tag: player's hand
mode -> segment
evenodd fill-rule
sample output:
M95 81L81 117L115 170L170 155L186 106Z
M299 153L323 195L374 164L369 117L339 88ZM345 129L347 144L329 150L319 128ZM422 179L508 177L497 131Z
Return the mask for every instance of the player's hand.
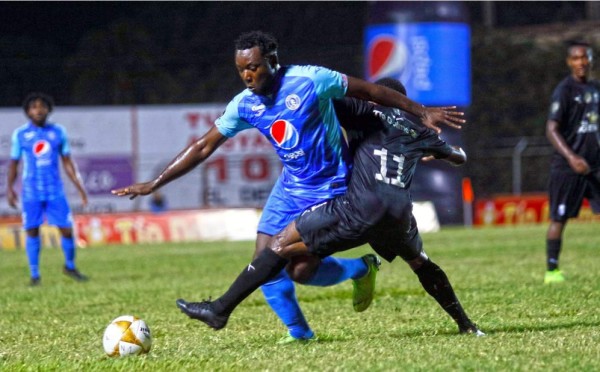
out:
M424 162L427 162L435 160L435 157L433 155L430 155L426 156L422 156L420 160Z
M585 159L584 158L577 155L573 155L572 157L568 158L568 160L569 164L574 171L578 174L585 175L589 174L591 170L589 165Z
M460 130L466 121L464 118L464 112L458 111L456 110L456 106L449 106L447 107L425 107L421 116L421 120L424 125L439 134L441 130L438 126L440 123Z
M88 204L88 198L86 193L84 192L80 192L80 195L82 203L82 207L86 207Z
M16 194L13 189L9 187L7 190L7 199L9 206L15 209L19 208L18 207L17 202L18 204L18 198Z
M139 195L148 195L153 191L151 182L147 182L145 183L140 183L128 186L123 188L112 190L111 193L118 196L129 196L130 201Z

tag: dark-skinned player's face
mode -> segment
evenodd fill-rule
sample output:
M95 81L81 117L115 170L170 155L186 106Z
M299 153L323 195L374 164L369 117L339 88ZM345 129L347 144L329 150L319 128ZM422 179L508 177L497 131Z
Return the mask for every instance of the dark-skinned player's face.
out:
M49 108L44 101L40 99L36 99L29 104L27 111L27 115L34 124L39 125L43 125L45 122L49 113Z
M255 94L264 95L268 95L273 85L274 77L277 70L277 66L276 57L272 56L263 56L258 46L253 48L236 51L235 60L237 70L246 87Z
M572 74L576 79L581 81L586 79L591 69L591 60L589 59L588 48L584 46L574 46L569 49L569 52L567 58L567 64L570 69Z

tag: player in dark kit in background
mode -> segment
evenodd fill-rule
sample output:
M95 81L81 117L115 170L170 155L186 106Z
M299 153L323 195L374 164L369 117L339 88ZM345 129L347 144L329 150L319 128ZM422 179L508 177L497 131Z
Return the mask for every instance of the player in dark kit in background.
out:
M464 122L462 114L453 107L427 108L392 90L319 66L279 65L277 40L271 35L258 30L240 35L235 44L235 63L240 77L247 88L231 100L222 116L215 121L215 126L184 150L154 180L111 191L119 196L147 195L188 172L208 158L219 146L242 130L256 128L268 139L276 151L283 165L283 170L264 207L258 227L255 256L268 245L272 237L286 226L306 208L344 193L351 166L348 162L346 145L343 140L340 126L332 105L332 99L348 96L371 100L387 106L402 108L423 118L424 124L434 126L441 123L455 127ZM293 283L283 270L278 276L261 287L268 303L287 327L291 341L313 338L313 334L299 307ZM318 280L307 284L318 285L332 285L348 279L373 283L370 273L377 269L375 260L358 258L352 260L330 257L318 263ZM356 285L353 297L355 308L359 312L369 305L373 285Z
M568 219L578 216L584 197L589 199L594 214L600 213L600 137L598 128L600 112L600 82L590 79L593 51L587 43L573 42L568 46L566 62L571 71L570 75L560 82L553 92L546 128L547 137L555 149L551 164L549 188L550 210L550 224L547 234L547 269L544 279L545 284L563 282L564 276L558 267L563 232Z
M26 241L25 246L31 273L30 285L40 285L39 258L41 245L39 231L46 215L48 224L57 226L61 234L61 245L65 258L64 274L78 281L84 281L88 279L75 268L75 246L72 225L72 215L64 193L59 167L59 160L61 158L65 172L80 193L83 207L87 205L87 195L81 181L75 165L70 156L70 148L65 129L61 126L47 121L48 115L53 111L53 98L43 93L31 93L24 99L23 108L30 121L13 132L8 174L7 193L8 202L11 207L17 208L18 197L13 188L16 179L19 162L23 157L22 193L22 214L23 226L26 232Z
M432 155L456 165L466 162L466 154L459 147L452 147L438 137L434 131L415 124L401 110L378 106L357 99L346 99L336 107L336 112L348 112L338 106L345 105L362 118L365 112L372 113L372 123L366 131L349 132L349 139L355 134L360 136L354 157L354 167L347 193L326 202L311 207L273 238L270 249L266 249L243 271L225 294L213 302L206 301L194 303L178 300L178 305L189 317L203 321L214 329L219 329L225 326L231 313L239 303L263 283L287 265L289 271L294 271L293 258L299 255L311 254L322 258L367 243L380 255L390 262L398 256L408 263L418 277L424 288L458 324L459 332L484 335L468 317L461 305L444 271L429 259L423 250L422 243L412 211L412 201L409 189L418 161L424 156ZM394 79L384 79L378 82L405 94L403 85ZM345 124L344 115L339 115L341 122Z

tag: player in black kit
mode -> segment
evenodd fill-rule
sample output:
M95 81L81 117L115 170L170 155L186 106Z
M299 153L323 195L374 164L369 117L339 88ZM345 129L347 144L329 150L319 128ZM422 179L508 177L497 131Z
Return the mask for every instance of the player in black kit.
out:
M595 214L600 213L600 147L599 122L600 82L590 79L593 51L587 43L575 42L568 46L566 62L572 73L559 83L552 95L550 110L546 126L546 135L556 151L552 158L549 184L550 216L551 221L547 234L546 248L547 252L547 269L544 279L544 284L564 282L564 276L558 267L559 257L562 245L562 236L567 220L578 216L584 197L588 199Z
M231 313L238 304L263 283L287 265L292 277L296 277L293 257L311 254L320 258L368 243L377 253L390 262L398 256L408 263L418 277L424 288L456 322L461 333L472 333L480 336L484 335L468 317L459 302L444 271L429 259L423 250L422 243L412 211L412 201L409 189L418 162L422 157L431 155L458 165L466 162L466 155L460 148L451 146L439 138L435 132L411 121L404 112L355 99L346 99L336 103L336 111L342 124L348 132L350 143L358 142L354 155L354 166L347 193L343 195L308 209L273 239L270 249L266 249L243 271L225 294L215 301L189 302L180 299L177 303L181 310L191 318L200 320L217 330L225 326ZM383 79L377 83L405 93L404 87L397 80ZM370 119L369 127L360 123L367 112Z

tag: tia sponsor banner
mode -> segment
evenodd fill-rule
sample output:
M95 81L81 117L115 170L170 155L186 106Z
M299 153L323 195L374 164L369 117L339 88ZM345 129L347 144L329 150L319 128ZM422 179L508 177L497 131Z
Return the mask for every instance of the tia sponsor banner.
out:
M425 105L450 105L467 106L471 103L470 90L470 29L468 24L431 22L432 23L415 23L376 25L367 27L365 35L365 75L368 80L373 81L385 77L399 79L406 87L408 97Z
M506 225L513 225L543 223L549 223L549 203L546 195L530 195L528 196L507 196L490 199L478 200L475 205L475 211L474 224L481 226ZM585 198L579 216L576 220L582 222L600 221L600 215L594 215L588 203Z

